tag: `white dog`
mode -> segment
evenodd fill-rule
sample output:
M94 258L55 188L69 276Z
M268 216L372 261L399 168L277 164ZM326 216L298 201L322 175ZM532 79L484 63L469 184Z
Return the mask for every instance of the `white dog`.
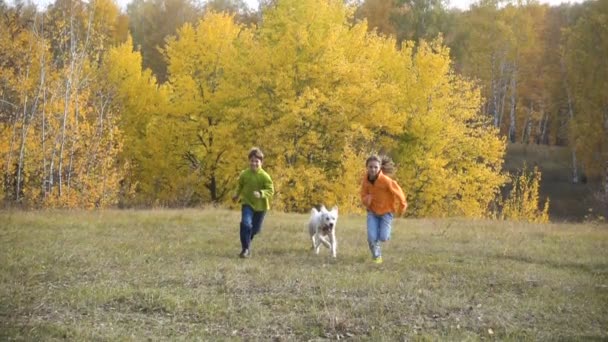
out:
M336 258L337 243L335 231L338 217L338 207L334 206L330 212L322 205L319 211L315 207L311 211L311 216L309 222L309 231L312 242L312 247L316 254L318 254L320 249L321 243L331 250L332 257Z

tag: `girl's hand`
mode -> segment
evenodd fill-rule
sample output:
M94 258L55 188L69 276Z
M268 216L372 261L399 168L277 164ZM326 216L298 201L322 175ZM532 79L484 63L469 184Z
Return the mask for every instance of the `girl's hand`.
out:
M372 201L372 197L371 194L369 194L365 196L365 203L366 207L369 207L370 206Z
M258 191L254 191L253 193L254 197L259 198L261 197L261 193Z

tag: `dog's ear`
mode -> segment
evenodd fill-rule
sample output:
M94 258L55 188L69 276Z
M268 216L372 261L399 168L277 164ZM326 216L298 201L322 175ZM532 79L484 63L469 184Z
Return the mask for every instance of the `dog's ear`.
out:
M311 214L314 215L316 215L318 212L316 208L314 206L311 210Z
M338 206L334 206L331 211L332 212L336 214L338 214Z

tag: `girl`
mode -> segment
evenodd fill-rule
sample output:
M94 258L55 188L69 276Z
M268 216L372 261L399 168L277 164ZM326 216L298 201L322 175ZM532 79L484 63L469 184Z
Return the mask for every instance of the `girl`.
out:
M242 248L242 252L238 255L242 258L247 258L251 256L251 242L256 234L260 232L263 220L266 213L269 208L269 199L273 196L274 192L273 182L270 176L261 168L264 157L262 152L259 148L255 147L250 150L248 155L249 163L249 168L242 171L239 177L237 190L232 199L236 201L240 198L242 205L242 214L240 226L240 237Z
M394 180L387 176L393 172L394 165L391 159L385 156L381 158L375 155L371 155L366 161L366 167L367 171L362 183L360 195L363 204L367 210L367 231L369 248L372 254L373 262L380 264L382 262L381 249L381 243L390 239L391 231L391 223L395 212L399 215L403 214L407 208L407 204L405 196L400 186Z

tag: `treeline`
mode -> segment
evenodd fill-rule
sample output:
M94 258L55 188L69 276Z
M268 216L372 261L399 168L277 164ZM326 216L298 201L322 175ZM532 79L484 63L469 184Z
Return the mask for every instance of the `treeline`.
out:
M241 1L211 1L201 8L186 0L135 0L123 14L111 0L80 1L58 0L42 12L31 6L0 4L0 148L2 184L0 196L6 204L33 207L186 206L227 203L240 169L246 167L246 151L252 146L260 146L268 156L264 166L276 181L275 209L301 212L318 203L338 203L342 211L358 211L358 187L368 153L389 153L400 167L396 174L408 195L411 216L514 216L511 202L533 207L532 216L546 217L546 210L538 210L537 187L526 186L532 192L503 201L499 192L509 177L501 172L505 143L500 133L513 140L572 145L586 172L601 171L601 160L606 160L606 93L605 62L602 58L584 64L574 50L591 59L594 53L576 45L601 41L606 52L606 35L598 33L596 13L606 13L606 1L556 9L555 35L523 24L540 25L533 8L549 16L553 8L536 5L500 8L489 3L465 12L448 12L438 5L437 12L414 9L421 4L379 1L385 16L374 14L374 2L368 0L358 7L346 6L340 1L314 0L263 1L260 12L249 12ZM593 68L593 78L599 82L594 89L582 88L590 82L582 68ZM535 47L522 30L546 43ZM556 67L551 84L543 69ZM549 42L557 45L558 51L549 52ZM514 24L508 15L522 17ZM432 28L433 23L452 26Z
M482 111L508 140L512 142L569 146L572 150L572 174L574 182L578 182L583 173L588 177L606 176L608 165L608 54L608 0L587 1L581 4L566 4L552 7L534 2L512 2L482 0L466 11L447 10L442 0L365 0L359 10L359 16L368 19L370 27L405 40L432 39L442 33L446 44L450 49L456 72L463 76L477 81L482 91Z

